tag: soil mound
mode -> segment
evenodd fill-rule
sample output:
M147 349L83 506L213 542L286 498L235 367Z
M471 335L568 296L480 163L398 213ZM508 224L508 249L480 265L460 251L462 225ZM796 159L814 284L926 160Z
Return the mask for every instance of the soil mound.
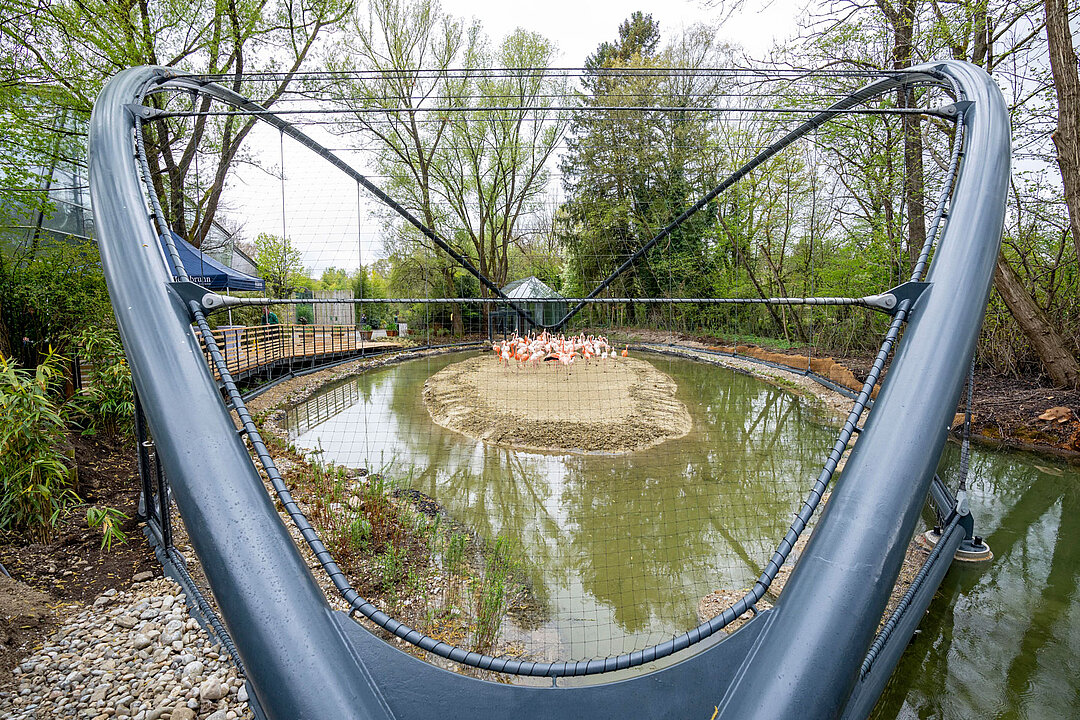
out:
M692 424L688 410L676 396L676 381L647 362L633 357L575 363L571 369L557 368L553 362L522 368L504 366L487 354L450 365L428 379L424 388L424 401L432 418L439 426L494 444L532 450L586 453L623 453L644 449L687 434Z

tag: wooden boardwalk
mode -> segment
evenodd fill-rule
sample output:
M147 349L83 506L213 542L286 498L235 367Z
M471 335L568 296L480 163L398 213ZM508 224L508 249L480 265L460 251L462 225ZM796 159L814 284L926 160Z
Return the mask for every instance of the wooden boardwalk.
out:
M213 338L224 359L230 375L237 380L281 366L293 366L304 367L339 358L369 354L402 346L395 342L385 340L375 341L365 340L353 326L319 325L279 325L246 327L224 327L212 331ZM196 333L215 378L221 380L200 333L196 328Z

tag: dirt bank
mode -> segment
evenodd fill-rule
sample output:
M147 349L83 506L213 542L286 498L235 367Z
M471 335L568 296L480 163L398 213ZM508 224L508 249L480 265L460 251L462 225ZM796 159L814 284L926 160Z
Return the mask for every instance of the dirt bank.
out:
M575 364L571 371L549 363L536 367L505 367L488 354L450 365L428 379L424 388L424 401L434 421L446 428L492 444L532 450L586 453L623 453L648 448L689 433L692 420L684 404L675 397L677 386L674 380L647 362L632 357Z
M1075 463L1080 462L1080 389L1053 388L1040 377L994 375L977 368L972 407L972 440L981 444L1052 455ZM807 365L806 348L782 349L738 345L739 353L754 359L762 359L792 368L792 374L735 358L724 358L730 366L744 369L771 382L779 379L782 386L794 381L801 394L812 394L836 412L845 414L851 402L796 373ZM838 356L821 359L812 354L811 368L838 384L858 391L873 362L873 356ZM690 349L721 349L730 353L732 347L717 338L629 328L618 332L609 331L609 335L625 340L668 345ZM953 427L955 436L962 425L963 397ZM882 380L889 370L887 364Z
M0 578L0 692L16 681L9 671L53 630L60 616L89 602L108 589L126 590L135 578L161 574L161 568L141 534L136 520L139 486L133 440L121 437L86 436L73 432L68 437L78 468L75 491L87 505L113 508L125 514L118 524L127 537L127 542L113 544L110 550L102 546L102 529L88 527L85 506L75 507L60 518L52 535L46 542L11 534L0 538L0 561L13 578Z

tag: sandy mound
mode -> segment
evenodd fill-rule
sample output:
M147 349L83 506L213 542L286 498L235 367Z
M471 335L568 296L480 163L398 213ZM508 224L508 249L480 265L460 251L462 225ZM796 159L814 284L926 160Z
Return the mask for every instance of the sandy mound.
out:
M634 358L620 358L614 362L576 363L570 373L547 362L536 368L505 368L489 354L450 365L428 379L424 387L424 401L434 421L445 428L494 444L543 451L624 453L645 448L688 434L692 421L684 404L675 397L677 387L674 380L645 361Z

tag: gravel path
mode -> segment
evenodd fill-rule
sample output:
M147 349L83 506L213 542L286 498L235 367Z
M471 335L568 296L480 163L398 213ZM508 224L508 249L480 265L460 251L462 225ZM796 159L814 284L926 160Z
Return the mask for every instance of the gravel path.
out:
M180 588L169 579L160 578L134 585L130 592L105 591L92 605L75 608L45 644L16 668L17 688L0 695L0 716L7 718L65 718L155 720L230 720L253 717L246 702L248 696L230 658L217 646L188 614Z

